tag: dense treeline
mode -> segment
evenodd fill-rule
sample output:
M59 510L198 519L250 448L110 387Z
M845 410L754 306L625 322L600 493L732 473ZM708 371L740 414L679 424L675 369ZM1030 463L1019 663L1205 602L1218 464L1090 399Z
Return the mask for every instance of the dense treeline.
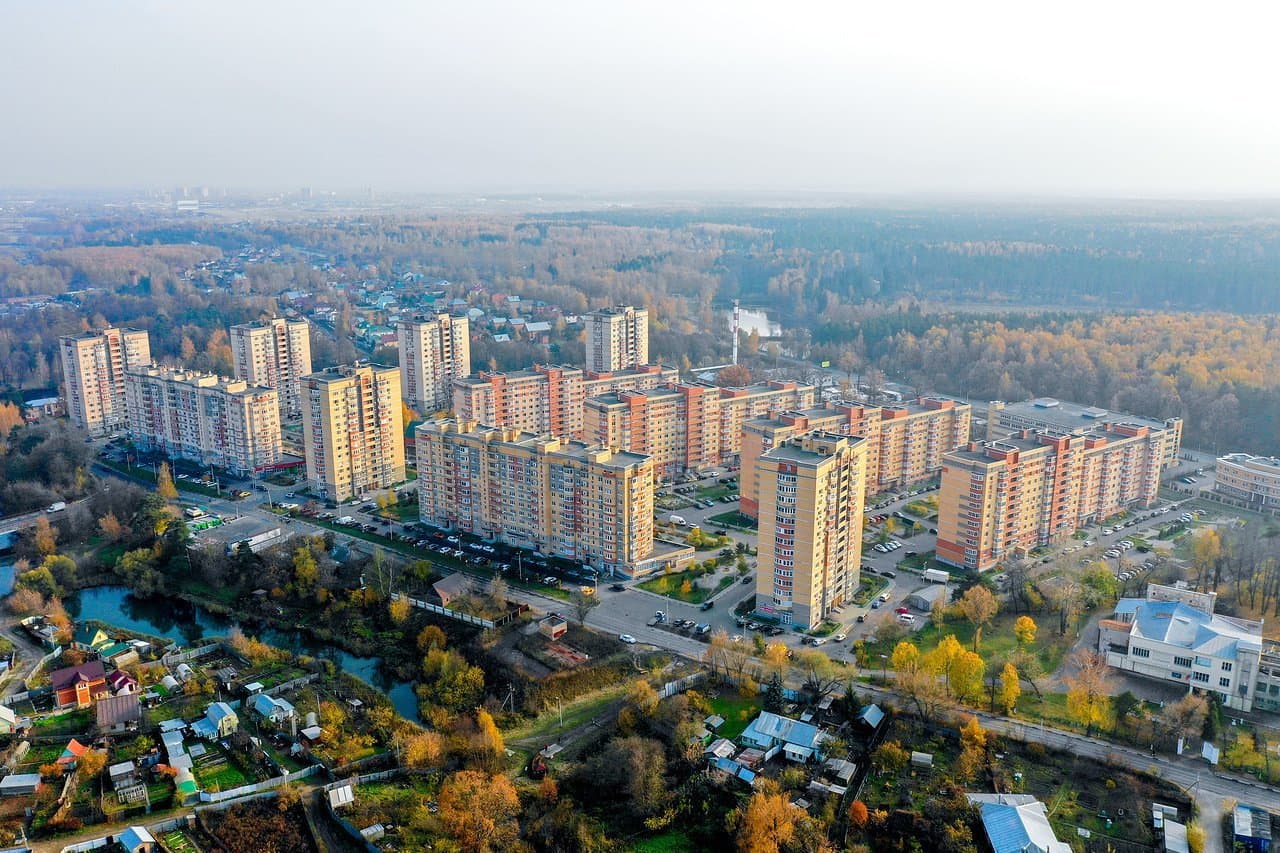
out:
M1240 450L1258 453L1280 453L1280 437L1274 428L1280 413L1280 351L1276 336L1280 318L1185 314L1148 314L1144 315L1102 315L1071 319L1041 318L1038 325L1013 326L997 320L949 316L919 334L905 329L884 342L881 364L888 371L904 376L926 388L981 399L1023 400L1033 396L1048 396L1100 405L1157 418L1183 417L1186 443L1222 452Z

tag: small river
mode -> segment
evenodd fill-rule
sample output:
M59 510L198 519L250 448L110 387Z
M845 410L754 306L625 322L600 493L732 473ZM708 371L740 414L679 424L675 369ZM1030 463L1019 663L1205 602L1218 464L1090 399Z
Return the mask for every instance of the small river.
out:
M123 629L166 638L187 646L196 645L203 637L223 636L237 622L185 601L163 597L139 599L125 586L113 585L85 589L68 597L65 603L67 611L74 619L94 619ZM382 691L388 696L398 713L408 719L420 722L416 697L410 683L389 678L381 669L379 658L357 656L330 644L318 642L305 633L284 631L265 627L245 629L246 633L270 645L311 656L331 660L340 668Z

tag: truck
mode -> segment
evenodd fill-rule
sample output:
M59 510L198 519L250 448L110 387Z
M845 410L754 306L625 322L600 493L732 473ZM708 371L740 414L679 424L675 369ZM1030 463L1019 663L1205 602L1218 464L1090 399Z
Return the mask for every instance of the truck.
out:
M949 582L949 572L936 569L926 569L922 574L924 579L932 583L940 583L945 584Z
M65 501L58 501L51 504L46 508L45 512L50 514L65 510L67 505Z

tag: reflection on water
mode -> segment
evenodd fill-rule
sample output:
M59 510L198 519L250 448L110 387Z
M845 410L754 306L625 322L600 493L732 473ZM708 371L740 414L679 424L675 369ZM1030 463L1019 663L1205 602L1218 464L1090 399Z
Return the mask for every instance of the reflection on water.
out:
M128 630L169 639L184 645L194 645L204 637L224 635L236 622L183 600L164 597L142 598L133 595L126 587L117 585L86 589L70 596L66 602L67 611L74 619L94 619ZM419 721L417 702L411 683L394 680L382 670L380 658L356 656L336 646L318 641L306 634L266 628L246 630L270 645L307 655L332 661L336 666L387 693L398 713L409 719ZM12 584L12 567L9 567L9 583Z
M7 595L12 591L15 578L15 572L13 563L4 563L0 565L0 595Z

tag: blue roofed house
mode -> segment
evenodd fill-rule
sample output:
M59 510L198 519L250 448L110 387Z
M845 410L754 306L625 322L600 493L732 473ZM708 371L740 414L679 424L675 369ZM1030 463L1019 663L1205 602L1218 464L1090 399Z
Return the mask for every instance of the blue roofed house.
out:
M821 744L828 737L820 728L812 724L798 721L769 712L762 712L747 727L739 738L742 743L764 750L766 760L781 752L789 760L802 763L811 760L823 761Z
M1183 585L1170 586L1150 584L1145 598L1125 598L1117 602L1113 618L1100 620L1098 650L1110 666L1145 677L1185 686L1190 691L1211 692L1228 708L1248 711L1255 707L1280 710L1280 647L1262 638L1262 622L1214 614L1215 595L1196 592Z
M226 702L216 702L211 704L207 710L206 715L192 724L191 729L194 734L207 740L231 736L238 730L239 721L236 712Z
M965 795L971 803L978 806L984 830L994 853L1071 853L1071 845L1058 840L1049 822L1044 804L1029 794L970 794Z
M257 693L252 700L252 707L263 719L278 724L286 721L294 717L296 712L294 706L285 699L269 696L263 693Z

